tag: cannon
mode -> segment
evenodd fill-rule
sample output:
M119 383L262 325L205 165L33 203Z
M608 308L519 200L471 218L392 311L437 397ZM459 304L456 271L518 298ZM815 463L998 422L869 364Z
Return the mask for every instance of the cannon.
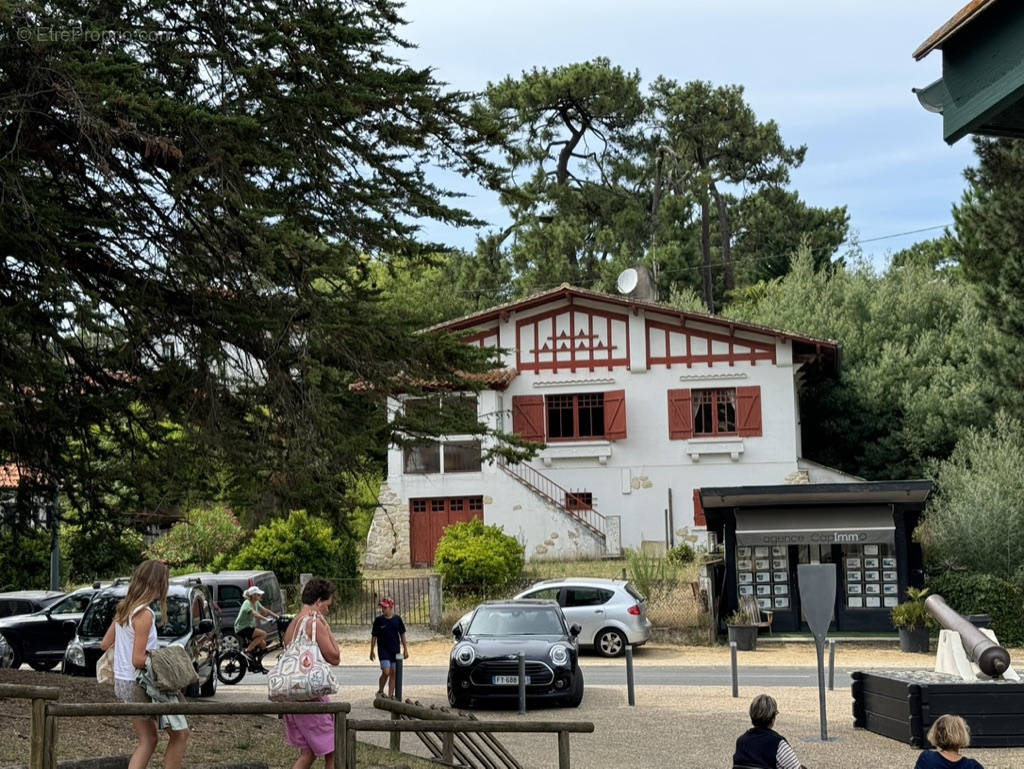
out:
M976 663L983 673L991 677L999 677L1010 668L1010 656L1007 650L999 645L948 605L940 595L934 594L925 598L925 609L943 628L958 633L964 648L970 660Z

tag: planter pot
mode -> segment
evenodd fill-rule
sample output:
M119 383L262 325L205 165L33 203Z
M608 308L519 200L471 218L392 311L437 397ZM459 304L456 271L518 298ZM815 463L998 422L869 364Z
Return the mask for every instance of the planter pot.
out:
M736 642L738 651L751 651L756 650L756 643L758 631L758 627L751 625L729 625L727 628L729 642Z
M900 646L901 652L927 653L929 650L929 632L927 628L908 628L902 627L898 629Z

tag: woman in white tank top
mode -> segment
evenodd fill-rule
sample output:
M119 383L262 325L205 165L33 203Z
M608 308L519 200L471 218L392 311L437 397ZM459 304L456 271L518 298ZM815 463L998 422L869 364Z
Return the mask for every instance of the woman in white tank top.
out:
M151 702L143 688L135 680L138 671L145 669L147 653L158 647L155 617L151 604L159 601L162 616L167 617L168 569L162 561L149 560L140 564L135 570L125 598L119 603L114 618L101 643L101 649L115 648L113 661L115 694L124 702ZM138 744L130 760L128 769L146 769L157 743L157 721L152 717L134 716L131 720L138 739ZM180 730L168 729L169 742L164 755L164 769L180 769L189 733L188 728Z

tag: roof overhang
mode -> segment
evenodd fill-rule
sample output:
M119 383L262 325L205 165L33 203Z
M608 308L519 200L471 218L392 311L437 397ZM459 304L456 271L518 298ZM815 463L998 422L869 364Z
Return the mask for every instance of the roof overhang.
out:
M994 136L1024 137L1024 3L993 0L973 0L926 40L913 54L918 61L935 49L942 49L943 77L925 87L913 89L924 109L943 115L943 139L951 144L970 133Z
M703 509L763 507L770 508L801 506L868 504L923 504L931 492L933 484L931 480L911 480L907 481L877 481L831 484L792 484L761 486L717 487L703 487L698 489Z

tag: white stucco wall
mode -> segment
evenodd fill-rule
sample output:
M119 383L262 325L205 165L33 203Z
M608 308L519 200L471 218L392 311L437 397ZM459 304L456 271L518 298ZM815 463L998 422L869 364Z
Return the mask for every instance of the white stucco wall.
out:
M666 514L671 489L675 540L694 530L692 495L696 487L751 485L808 482L808 468L799 466L799 415L791 341L766 335L753 338L774 343L777 361L740 362L646 367L645 315L629 313L630 366L607 370L521 372L504 392L481 392L478 407L482 419L495 428L511 430L511 405L515 396L626 390L627 438L618 441L596 440L551 444L529 464L565 489L591 491L597 512L621 518L621 546L639 548L646 542L665 542ZM572 520L491 465L479 472L442 475L402 475L402 451L390 450L388 487L406 504L410 498L485 495L484 521L499 524L527 545L527 558L591 556L594 542L573 529ZM673 389L729 388L759 386L761 394L762 436L669 440L667 391ZM513 310L499 326L501 345L514 345L517 315ZM507 368L516 368L515 351L509 351L504 362ZM831 479L828 468L814 467L813 476ZM523 313L524 318L549 308L534 308Z

